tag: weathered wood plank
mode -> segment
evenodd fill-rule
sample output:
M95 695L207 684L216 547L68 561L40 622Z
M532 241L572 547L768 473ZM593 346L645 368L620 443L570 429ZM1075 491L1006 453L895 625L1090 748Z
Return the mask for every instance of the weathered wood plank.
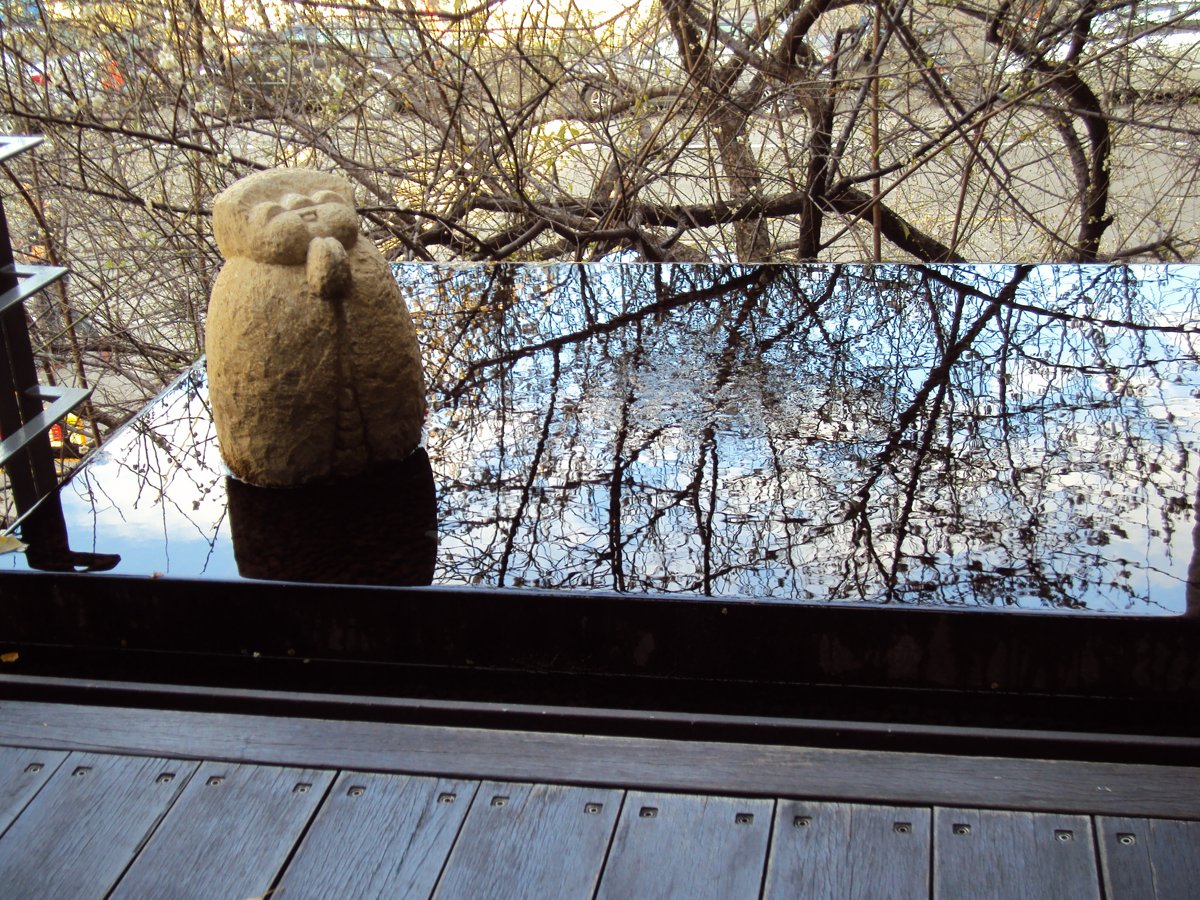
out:
M6 897L104 897L186 784L198 764L175 759L143 758L78 753L70 754L0 841L0 884Z
M315 898L430 897L478 786L471 782L346 771L339 777L274 893L292 900Z
M1097 819L1105 895L1109 900L1162 900L1200 897L1200 822L1102 817Z
M628 792L597 896L603 900L625 900L629 898L686 898L692 900L758 897L761 888L774 806L773 801L715 797Z
M192 756L211 759L433 775L461 778L601 784L620 787L782 797L817 796L833 800L916 805L970 806L1194 819L1200 814L1200 768L996 758L562 734L345 721L0 701L0 744L24 746Z
M558 900L593 897L622 799L621 791L553 785L486 782L480 786L436 891L437 900L506 900L510 898Z
M778 802L764 893L767 898L848 898L899 900L906 898L928 898L930 878L931 813L929 809L799 801Z
M120 882L112 897L120 898L173 897L252 897L266 894L334 777L329 771L208 763L202 765Z
M985 810L936 808L934 812L934 898L1011 898L1051 900L1101 898L1091 824L1088 817Z
M4 832L57 769L68 754L62 751L33 750L24 748L0 747L0 836Z

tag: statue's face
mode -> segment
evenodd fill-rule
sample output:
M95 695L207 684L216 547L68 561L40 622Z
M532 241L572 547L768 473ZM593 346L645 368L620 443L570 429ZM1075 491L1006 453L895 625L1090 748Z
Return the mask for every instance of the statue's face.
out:
M248 218L251 232L260 234L265 244L271 248L272 262L299 264L305 260L308 246L315 237L334 237L349 250L358 235L357 217L353 208L333 191L323 190L311 194L288 191L277 197L266 198L250 206Z
M244 256L263 262L297 265L305 262L309 243L317 237L334 237L349 251L359 234L357 215L353 205L353 196L348 184L335 176L304 170L275 170L254 175L240 181L219 197L214 205L214 228L219 246L226 257Z

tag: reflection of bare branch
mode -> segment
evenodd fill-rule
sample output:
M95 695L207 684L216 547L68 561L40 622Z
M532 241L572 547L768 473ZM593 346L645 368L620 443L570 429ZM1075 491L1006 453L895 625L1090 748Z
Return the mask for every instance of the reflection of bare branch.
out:
M534 484L538 480L542 458L549 438L551 426L555 419L561 369L560 353L554 352L553 372L550 379L549 394L541 432L527 472L527 476L516 508L509 523L504 548L501 555L498 576L499 585L504 586L506 577L518 532L525 523L525 516ZM532 552L532 545L527 552Z
M1195 500L1196 341L1177 333L1122 325L1174 326L1195 315L1195 279L1182 270L1076 267L1054 270L879 267L694 267L401 269L396 276L420 308L432 381L429 450L438 476L442 542L437 579L452 582L832 600L1178 612L1188 600L1186 577ZM96 465L94 483L96 531L103 534L108 502L140 505L121 527L133 527L146 511L168 518L171 559L220 560L224 526L213 502L215 463L198 395L183 406L163 406L136 448L114 438L105 449L116 465Z
M877 458L870 475L859 489L855 500L846 511L846 520L864 515L872 488L883 472L885 466L890 465L897 450L927 402L931 393L945 384L953 367L1016 292L1031 270L1028 266L1020 266L998 295L970 326L964 335L947 348L938 364L930 371L923 384L905 410L900 414L884 448Z
M1194 323L1172 324L1138 322L1070 313L1046 308L1038 305L1023 303L1009 298L1000 302L1004 305L1016 310L1030 312L1042 317L1070 323L1094 325L1110 328L1115 328L1133 332L1172 334L1200 335L1200 324Z
M613 460L608 482L607 511L607 550L605 556L612 574L613 585L616 590L626 590L624 568L622 531L622 493L627 463L624 457L631 424L630 412L636 398L631 377L627 390L623 393L613 448ZM635 368L637 360L642 356L643 343L636 338L631 369ZM640 328L636 334L640 337Z
M713 287L701 290L681 292L672 296L658 299L633 311L615 316L607 321L593 323L584 329L526 345L471 364L456 385L447 392L448 398L457 399L487 369L503 366L548 350L559 350L601 335L616 332L640 320L661 315L673 309L681 308L708 299L751 287L760 281L769 270L754 268L736 272Z
M470 551L442 563L447 578L492 568L495 516L474 513L486 502L508 522L535 465L546 487L531 495L506 573L509 583L785 597L958 604L1167 609L1181 602L1183 578L1163 559L1138 556L1120 542L1172 547L1171 526L1179 517L1174 455L1191 440L1156 415L1170 397L1164 386L1194 366L1195 348L1172 333L1121 327L1121 322L1170 326L1190 315L1187 302L1159 310L1156 291L1176 297L1187 279L1154 283L1155 274L1078 267L1026 278L1026 271L878 268L762 269L757 282L652 316L652 303L730 283L728 269L632 268L614 279L549 272L506 300L483 275L468 281L478 307L505 306L507 328L480 313L456 339L454 367L476 373L469 384L441 377L456 393L457 434L502 430L504 472L489 468L486 484L467 477L445 482L445 503L457 530L479 531ZM548 395L557 337L570 336L557 380L553 438L539 451L545 417L502 412L514 399ZM444 459L496 459L494 446L458 441ZM1179 578L1178 596L1162 599L1138 581ZM1162 525L1134 535L1129 519L1162 518ZM570 316L544 312L556 297L566 298ZM597 329L634 310L622 327Z

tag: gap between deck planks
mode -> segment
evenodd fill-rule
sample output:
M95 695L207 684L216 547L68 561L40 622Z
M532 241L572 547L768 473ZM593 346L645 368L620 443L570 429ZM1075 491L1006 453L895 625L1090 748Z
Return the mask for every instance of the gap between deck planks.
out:
M832 800L1178 818L1200 818L1200 768L979 757L543 733L399 724L6 701L0 701L0 745L123 753L323 768L426 774L471 779L495 779L776 797L816 797Z

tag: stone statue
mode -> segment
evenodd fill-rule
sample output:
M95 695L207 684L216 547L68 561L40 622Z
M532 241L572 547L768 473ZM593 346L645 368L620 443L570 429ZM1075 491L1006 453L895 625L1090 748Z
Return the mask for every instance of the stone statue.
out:
M215 282L206 325L206 355L212 409L222 456L235 477L259 486L290 486L354 476L380 464L405 458L418 446L426 410L423 370L414 326L389 266L374 245L360 232L351 185L339 176L305 169L277 169L246 176L215 198L213 214L215 239L226 261Z

